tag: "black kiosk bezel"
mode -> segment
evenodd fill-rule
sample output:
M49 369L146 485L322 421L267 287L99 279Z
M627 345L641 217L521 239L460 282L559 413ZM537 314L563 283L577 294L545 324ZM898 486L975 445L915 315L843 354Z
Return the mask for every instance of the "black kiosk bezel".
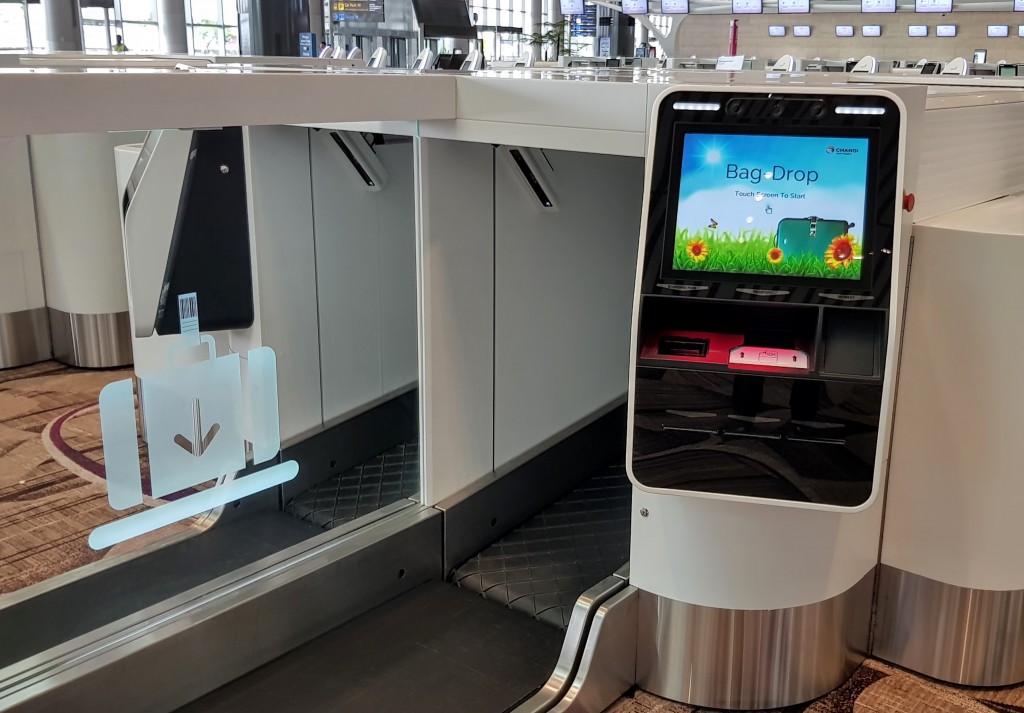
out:
M659 111L657 129L659 136L668 131L672 137L672 151L654 154L648 219L646 260L658 259L662 264L657 281L667 288L692 286L713 287L719 297L756 298L758 287L783 285L802 289L791 291L801 302L832 299L827 295L837 294L871 296L873 304L881 304L887 295L891 262L899 139L899 108L886 97L846 94L840 95L820 94L773 96L737 93L733 95L697 91L664 98ZM672 270L670 257L673 246L683 140L691 133L742 133L816 137L863 138L868 140L868 179L861 276L858 281L807 277L678 271ZM719 106L714 110L692 108L674 109L674 104L686 107ZM658 289L653 281L643 286L645 291ZM835 113L838 107L860 113ZM771 297L778 297L778 290L773 289ZM736 294L736 287L747 288ZM645 278L652 272L645 269Z
M699 90L671 92L662 99L655 124L656 142L651 156L645 244L641 259L634 379L631 395L632 445L629 471L639 485L656 489L744 497L840 508L860 508L870 501L874 493L896 229L901 108L886 96L850 93L706 91ZM731 133L868 139L868 160L861 275L859 280L673 270L672 266L683 144L687 135ZM800 366L763 366L734 358L748 345L806 355ZM687 352L688 339L700 350Z

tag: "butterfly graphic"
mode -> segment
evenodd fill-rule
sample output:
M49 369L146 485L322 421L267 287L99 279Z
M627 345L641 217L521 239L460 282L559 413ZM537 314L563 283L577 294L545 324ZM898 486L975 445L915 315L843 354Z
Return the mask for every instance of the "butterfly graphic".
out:
M713 229L711 230L717 229L718 225L717 221L713 219L709 219L710 221L708 228Z

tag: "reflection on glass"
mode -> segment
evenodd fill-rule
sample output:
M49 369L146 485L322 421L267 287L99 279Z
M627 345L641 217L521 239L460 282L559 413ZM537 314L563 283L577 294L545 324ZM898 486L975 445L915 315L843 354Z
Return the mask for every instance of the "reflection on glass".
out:
M126 277L126 284L103 278L87 284L92 292L115 290L130 312L134 365L112 370L72 369L53 361L0 371L0 542L0 631L9 631L13 621L48 623L0 649L0 669L306 541L330 539L332 530L359 527L383 507L400 508L420 493L413 143L409 137L287 127L229 128L143 134L34 137L17 153L0 151L0 171L21 181L22 198L0 193L0 211L49 216L34 233L16 236L39 261L38 242L87 245L95 255L117 255L92 244L102 233L121 246L117 231L74 229L99 224L123 226L125 255L102 268ZM192 26L196 52L226 50L223 26ZM159 37L154 24L125 22L125 43L137 52ZM175 297L196 292L198 347L183 346L192 309ZM65 227L56 218L70 199L93 208ZM207 363L231 373L192 378ZM260 300L264 289L280 296L272 305ZM25 305L7 306L0 290L0 315ZM33 291L45 299L39 269ZM232 439L230 458L217 450ZM106 36L91 34L89 42L99 44Z

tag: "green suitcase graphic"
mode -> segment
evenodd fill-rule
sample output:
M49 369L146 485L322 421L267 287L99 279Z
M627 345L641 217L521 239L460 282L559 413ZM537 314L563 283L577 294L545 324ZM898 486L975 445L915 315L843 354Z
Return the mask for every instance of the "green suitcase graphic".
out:
M811 254L821 257L833 239L849 232L855 224L844 221L809 217L800 219L796 218L785 218L780 221L777 229L775 245L780 248L786 256L794 256L802 254Z

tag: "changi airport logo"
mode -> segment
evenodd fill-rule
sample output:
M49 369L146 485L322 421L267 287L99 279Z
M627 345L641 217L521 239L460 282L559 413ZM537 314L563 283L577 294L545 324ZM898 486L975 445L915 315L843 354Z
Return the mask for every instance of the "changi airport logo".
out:
M281 449L275 352L266 346L249 349L243 360L240 354L217 355L216 343L211 335L200 335L196 293L178 296L180 336L168 350L168 369L140 378L139 403L144 405L144 437L149 472L143 472L133 381L129 378L109 384L100 392L99 405L108 502L116 510L135 510L129 515L96 528L89 536L89 546L97 551L210 511L295 478L299 468L295 461L280 462L257 470L256 466L276 460Z
M854 155L860 152L858 148L842 147L837 147L833 145L828 145L826 148L826 153L833 155Z

